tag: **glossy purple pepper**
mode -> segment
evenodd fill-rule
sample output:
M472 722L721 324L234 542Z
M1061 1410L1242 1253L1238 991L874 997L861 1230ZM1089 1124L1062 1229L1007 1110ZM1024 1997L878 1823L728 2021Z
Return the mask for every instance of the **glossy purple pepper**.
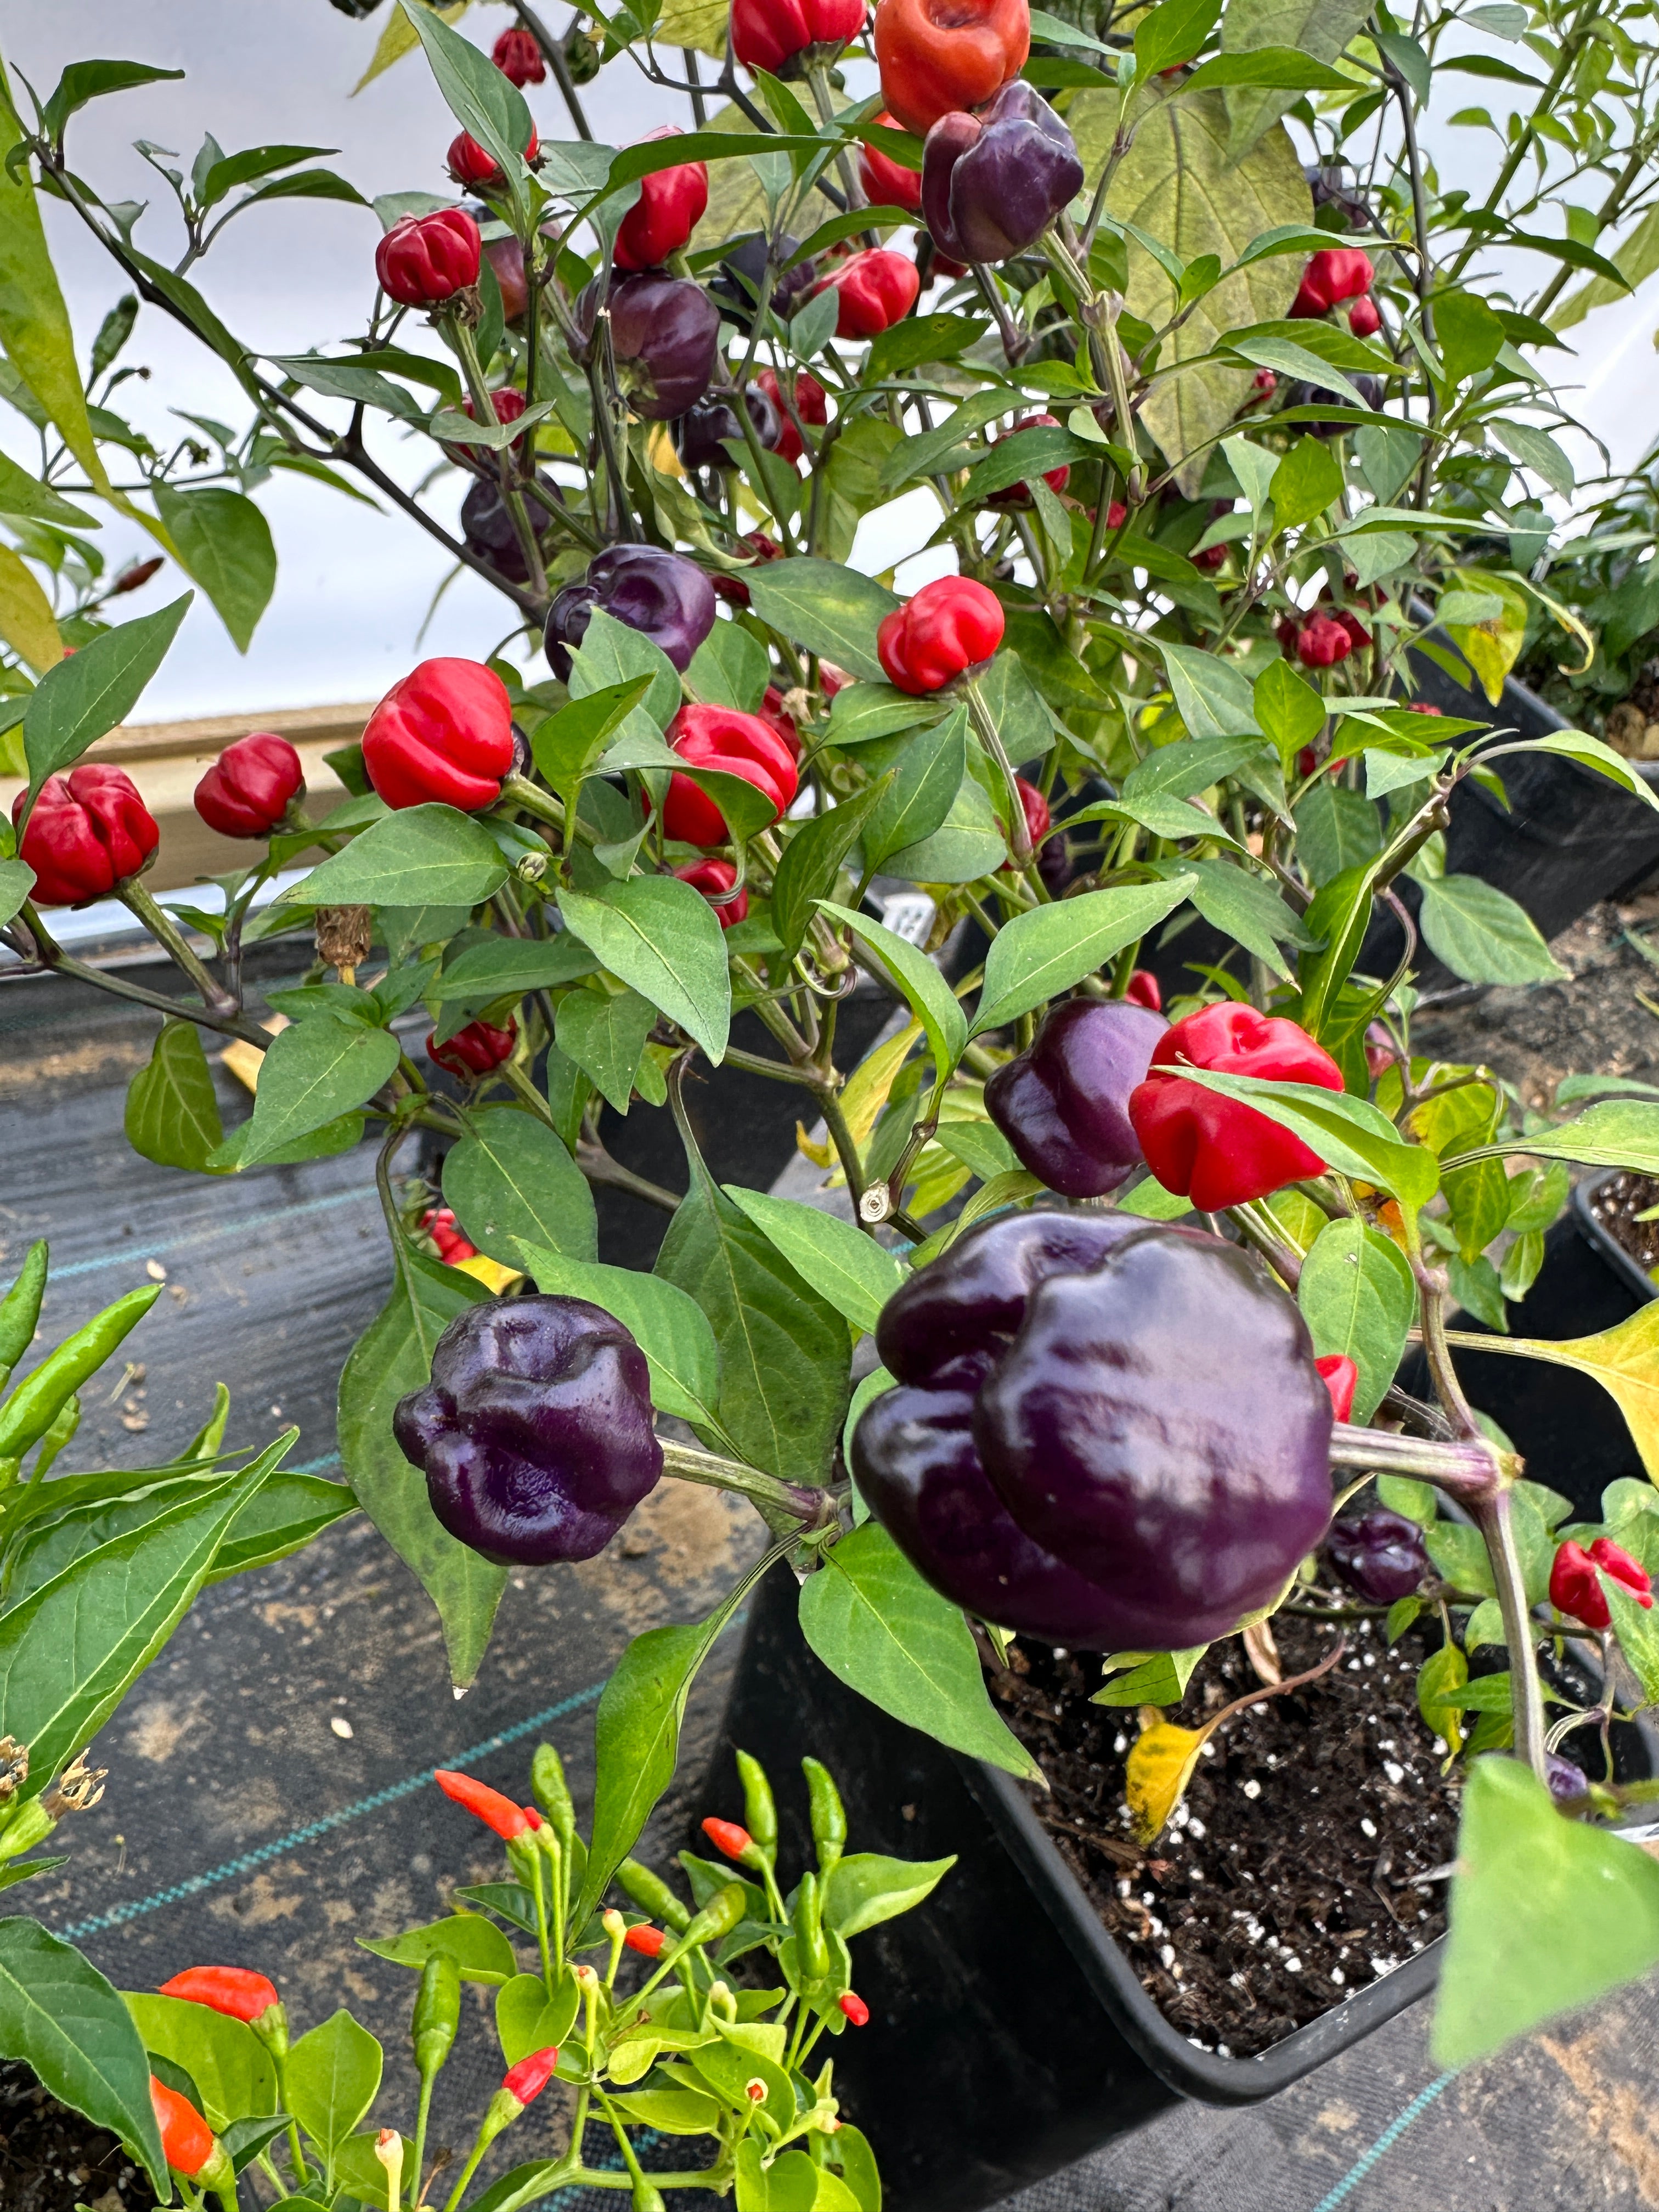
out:
M1296 1306L1245 1254L1206 1233L1111 1215L1007 1215L976 1228L890 1300L877 1328L878 1351L900 1387L871 1402L853 1437L853 1470L872 1509L924 1577L955 1601L1012 1630L1085 1648L1179 1649L1209 1641L1276 1595L1329 1522L1329 1402Z
M1002 87L981 118L958 111L944 114L928 131L924 146L921 196L924 217L938 252L956 261L999 263L1027 250L1082 189L1085 173L1072 135L1064 121L1031 85L1017 77Z
M594 557L582 582L564 586L553 599L544 629L547 659L556 676L568 683L571 671L570 649L580 645L596 609L652 639L682 672L715 623L716 600L713 586L703 571L682 556L645 544L627 544L607 549Z
M985 1103L992 1121L1008 1140L1024 1167L1053 1190L1072 1199L1099 1196L1119 1187L1144 1158L1127 1111L1130 1094L1146 1078L1151 1057L1168 1026L1161 1016L1126 1000L1100 1002L1079 998L1063 1003L1048 1015L1030 1048L996 1071L985 1085Z
M581 1559L596 1555L659 1479L663 1453L654 1434L647 1361L629 1330L611 1316L587 1301L563 1296L532 1296L471 1306L447 1327L434 1349L430 1383L398 1401L392 1431L404 1456L424 1471L434 1513L450 1535L491 1559L531 1565Z
M730 469L734 465L727 444L744 448L744 434L737 410L737 392L709 393L671 427L678 457L684 467L694 470L710 468ZM759 445L764 450L775 449L781 428L779 414L768 394L757 385L749 385L742 396Z
M1419 1524L1407 1517L1381 1506L1356 1514L1341 1516L1332 1525L1325 1545L1338 1575L1355 1593L1370 1603L1386 1606L1414 1594L1432 1569Z
M613 280L607 298L611 345L619 386L636 416L665 422L684 414L706 392L714 374L720 324L719 307L700 285L688 279L648 271ZM574 313L585 338L592 339L600 289L597 279L579 295Z
M1558 1753L1547 1755L1546 1768L1547 1784L1552 1796L1559 1804L1583 1796L1590 1787L1585 1771Z

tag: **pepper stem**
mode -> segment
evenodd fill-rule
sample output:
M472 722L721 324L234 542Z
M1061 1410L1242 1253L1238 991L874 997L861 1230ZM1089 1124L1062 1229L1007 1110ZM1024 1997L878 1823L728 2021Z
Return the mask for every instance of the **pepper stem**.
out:
M198 990L205 1009L222 1017L240 1012L235 997L214 976L188 944L178 925L136 878L120 888L118 895Z
M666 1438L659 1438L664 1472L684 1480L746 1496L758 1505L782 1512L800 1523L803 1535L834 1527L839 1516L829 1491L792 1484L744 1463Z
M1393 1431L1337 1424L1333 1429L1329 1453L1331 1468L1419 1477L1478 1512L1483 1503L1504 1493L1519 1475L1522 1462L1516 1455L1503 1451L1480 1437L1449 1442L1413 1437Z
M1024 871L1031 862L1033 848L1015 769L1007 754L988 706L975 679L969 678L963 687L971 717L979 737L1001 771L1006 791L1010 811L1009 835L1011 854L1016 866Z

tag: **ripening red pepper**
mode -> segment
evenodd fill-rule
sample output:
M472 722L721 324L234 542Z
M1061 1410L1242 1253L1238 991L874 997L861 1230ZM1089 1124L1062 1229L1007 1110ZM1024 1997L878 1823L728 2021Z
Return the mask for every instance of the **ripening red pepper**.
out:
M492 154L464 131L451 143L447 154L447 169L452 179L465 190L488 189L501 181L500 167ZM527 163L534 164L539 155L538 139L533 130L523 156Z
M559 2054L556 2047L548 2047L528 2056L510 2068L503 2077L501 2087L521 2108L529 2105L544 2089L556 2067Z
M1358 1379L1358 1369L1353 1360L1346 1355L1332 1354L1316 1358L1315 1364L1330 1394L1335 1420L1346 1424L1351 1416Z
M887 248L869 248L848 257L813 288L811 297L829 288L838 293L839 307L836 336L845 338L872 338L903 319L914 306L920 289L920 277L914 260Z
M878 149L866 143L860 147L859 179L871 206L892 206L919 213L921 204L921 172L906 167ZM893 117L884 111L872 119L876 126L898 129Z
M1295 629L1294 648L1297 658L1305 667L1320 668L1333 666L1346 659L1353 649L1354 641L1346 623L1323 612L1316 612Z
M884 105L902 126L921 135L945 113L982 106L1006 83L1018 76L1030 55L1030 24L1028 0L881 0L875 15L874 40Z
M33 872L36 879L32 896L37 906L49 907L77 905L114 891L144 871L160 844L160 830L131 779L118 767L84 762L69 772L47 777L20 840L19 856ZM11 807L14 824L21 817L27 793L20 790Z
M518 420L525 411L526 403L524 393L518 387L508 385L493 390L489 395L495 422L504 426ZM470 419L477 420L476 408L472 398L468 395L462 402L463 410Z
M1115 500L1109 502L1107 515L1107 527L1109 532L1115 533L1122 529L1127 520L1127 507L1122 501ZM1096 520L1096 512L1091 512L1091 521Z
M428 1035L426 1048L428 1059L464 1081L471 1082L489 1074L511 1058L517 1039L516 1021L510 1016L505 1028L497 1028L480 1019L470 1023L441 1044L436 1042L436 1031Z
M1355 301L1349 311L1347 320L1351 333L1362 338L1375 335L1381 326L1381 316L1374 301L1368 296L1363 296Z
M401 304L416 307L437 306L477 283L483 243L477 223L461 209L448 209L424 216L408 216L400 219L382 238L374 254L377 277L386 295Z
M789 748L793 758L799 762L801 748L799 732L794 719L786 709L783 695L776 685L769 684L764 693L758 714Z
M431 1209L421 1217L420 1227L429 1236L437 1249L440 1259L445 1265L454 1266L477 1256L477 1249L459 1232L453 1209Z
M887 677L899 689L915 696L933 692L993 658L1001 642L1005 628L1004 611L993 591L975 580L947 576L925 585L902 606L886 617L878 629L878 653Z
M1051 811L1047 799L1038 787L1022 776L1017 776L1015 781L1030 842L1034 849L1041 846L1049 835L1052 825Z
M1324 1173L1325 1163L1301 1139L1250 1106L1182 1079L1181 1065L1258 1079L1316 1085L1339 1093L1345 1088L1336 1061L1300 1026L1286 1018L1265 1017L1250 1006L1228 1002L1206 1006L1170 1026L1152 1053L1146 1079L1130 1095L1128 1115L1150 1168L1165 1188L1189 1198L1199 1211L1213 1212L1263 1197L1291 1182Z
M527 84L541 84L545 81L546 69L540 46L532 32L517 25L500 33L490 55L495 65L520 90Z
M747 889L739 891L735 898L715 903L714 894L729 891L736 878L735 863L720 858L711 857L676 868L673 872L678 878L690 884L708 899L722 930L729 929L746 919L750 908Z
M801 459L805 449L801 437L784 404L775 373L769 368L760 370L753 380L775 406L781 427L774 451L792 465ZM828 396L823 387L808 373L801 370L796 376L793 397L794 411L802 423L814 427L823 426L828 421ZM761 533L754 533L743 542L753 544ZM777 551L767 551L761 557L778 557ZM773 542L767 538L762 542L769 547Z
M648 1923L629 1925L624 1938L626 1947L647 1958L657 1958L665 1947L668 1939L664 1931Z
M1370 292L1376 274L1368 254L1355 247L1322 249L1311 257L1304 273L1298 291L1287 313L1293 319L1309 319L1322 316L1337 305Z
M1277 376L1272 370L1263 368L1256 371L1251 379L1251 389L1261 396L1271 396L1277 389Z
M840 2009L852 2027L861 2027L868 2023L870 2017L870 2010L866 2002L854 1992L848 1991L841 1996L837 2002Z
M362 738L364 764L375 792L394 810L435 802L472 813L495 803L514 758L511 702L506 687L495 672L475 660L439 657L421 663L387 693L370 716Z
M718 705L688 703L682 706L668 729L667 741L673 750L693 765L742 777L766 795L781 816L796 796L799 777L794 760L783 739L761 717ZM726 842L730 832L716 803L686 775L672 775L662 811L667 836L705 848Z
M446 1796L471 1813L505 1841L513 1841L541 1826L540 1816L533 1808L523 1807L476 1778L456 1771L435 1770L434 1778Z
M615 241L614 259L618 267L629 272L659 267L686 246L708 206L708 194L707 165L696 161L653 173L641 179L641 197L622 222ZM677 125L666 125L649 134L642 143L683 135Z
M186 2098L151 2075L149 2083L151 2100L161 2135L164 2155L170 2168L192 2180L204 2172L221 2148L207 2122Z
M1608 1538L1598 1538L1586 1549L1574 1540L1562 1543L1556 1553L1549 1583L1549 1598L1557 1609L1595 1630L1608 1628L1611 1617L1605 1595L1596 1577L1598 1569L1628 1591L1645 1609L1652 1607L1651 1579L1641 1564Z
M1011 438L1025 430L1042 427L1060 428L1057 417L1044 412L1018 417L1006 434ZM1030 497L1029 486L1023 481L989 495L990 503L1012 505L1029 504ZM1069 465L1063 464L1044 473L1043 480L1056 495L1064 490L1069 479ZM1109 526L1113 510L1109 507Z
M829 59L863 28L866 0L732 0L729 24L730 50L744 67L778 76L799 55L815 48L823 50L822 58Z
M702 1822L702 1832L723 1855L740 1862L753 1849L752 1839L748 1830L741 1825L709 1816Z
M228 745L197 785L193 804L200 819L221 835L235 838L264 839L281 827L289 806L304 793L303 770L298 753L289 742L276 734L255 732Z
M1151 970L1135 969L1132 974L1124 994L1126 1000L1155 1012L1162 1012L1161 989L1156 976Z
M159 1994L204 2006L222 2014L252 2024L281 2004L277 1990L267 1977L254 1971L234 1966L198 1966L180 1972L159 1986Z

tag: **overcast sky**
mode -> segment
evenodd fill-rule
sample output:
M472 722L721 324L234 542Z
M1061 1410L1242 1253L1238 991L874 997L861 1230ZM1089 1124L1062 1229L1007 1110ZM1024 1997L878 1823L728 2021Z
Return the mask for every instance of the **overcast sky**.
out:
M0 0L5 59L45 96L67 61L97 54L185 70L185 77L100 100L70 126L70 160L105 198L149 200L137 241L155 258L175 259L182 240L166 187L131 148L139 137L179 152L185 169L206 131L228 151L271 142L338 148L330 162L365 194L447 187L441 161L454 129L420 56L411 56L353 98L390 7L360 22L315 0ZM198 603L142 705L144 720L376 697L404 672L448 556L413 525L285 475L259 492L280 555L277 589L246 657L238 654L213 612ZM380 226L368 209L296 199L256 209L237 221L193 275L218 313L239 336L276 353L326 344L362 325ZM1575 332L1580 356L1549 355L1567 404L1611 446L1617 461L1632 463L1656 434L1653 284L1632 301L1602 311ZM246 403L227 370L169 319L146 310L125 359L154 370L151 381L121 386L116 403L163 448L181 433L169 407L243 423ZM100 319L123 288L117 271L64 207L42 203L83 362ZM662 122L687 120L684 100L651 86L621 60L584 93L596 136L626 143ZM507 628L505 601L468 576L450 586L421 650L483 655ZM552 80L527 94L544 136L570 135ZM486 47L512 18L503 5L475 4L460 27ZM100 537L113 562L148 543L111 516ZM27 426L4 410L0 444L32 461ZM1443 152L1449 169L1474 152L1468 133L1451 133ZM168 571L135 605L148 609L177 589Z

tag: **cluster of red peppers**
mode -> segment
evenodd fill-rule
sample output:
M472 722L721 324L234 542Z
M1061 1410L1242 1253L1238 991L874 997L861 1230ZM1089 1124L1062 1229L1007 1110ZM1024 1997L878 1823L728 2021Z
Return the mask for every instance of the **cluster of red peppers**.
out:
M1381 326L1381 316L1370 295L1375 278L1374 266L1368 254L1356 247L1335 247L1316 252L1306 265L1297 295L1288 312L1292 319L1322 319L1340 304L1352 301L1347 319L1351 332L1362 338L1373 335Z

